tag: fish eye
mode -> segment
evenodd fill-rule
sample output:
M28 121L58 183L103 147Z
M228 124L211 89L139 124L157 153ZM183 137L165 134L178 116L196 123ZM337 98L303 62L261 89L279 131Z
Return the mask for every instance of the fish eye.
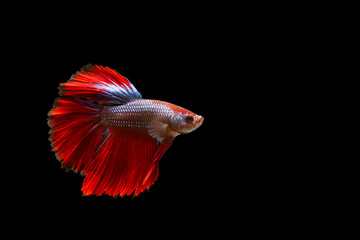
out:
M193 116L188 115L188 116L185 117L185 121L188 123L192 123L194 120Z

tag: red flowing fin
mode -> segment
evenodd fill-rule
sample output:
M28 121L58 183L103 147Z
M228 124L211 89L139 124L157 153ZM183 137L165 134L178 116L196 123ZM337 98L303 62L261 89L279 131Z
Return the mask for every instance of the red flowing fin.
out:
M92 155L98 145L105 130L100 123L100 112L102 107L98 105L80 99L69 97L61 97L56 100L53 108L49 113L49 119L48 123L51 129L49 139L52 143L52 150L56 152L56 156L65 168L74 170L76 172L86 173L86 166L88 166L92 160Z
M84 98L91 102L96 102L102 105L119 105L124 104L133 100L140 99L143 97L141 95L127 78L121 75L116 71L107 67L93 65L89 64L81 69L81 71L73 75L68 82L60 85L60 96L68 96Z
M142 186L135 192L135 196L136 195L153 185L157 178L158 178L159 172L159 162L162 157L169 148L171 146L173 139L165 139L163 142L158 145L154 154L152 158L152 162L143 181Z
M105 194L113 196L121 196L134 194L134 197L144 190L143 186L144 180L151 166L156 148L156 140L147 134L142 132L137 132L124 129L114 128L109 128L108 132L96 154L92 166L88 170L82 187L83 195L100 195Z

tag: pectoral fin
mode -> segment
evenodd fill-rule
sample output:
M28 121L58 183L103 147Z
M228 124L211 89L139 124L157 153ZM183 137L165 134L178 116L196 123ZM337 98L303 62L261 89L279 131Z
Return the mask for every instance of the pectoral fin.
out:
M162 122L158 120L154 120L151 124L149 129L148 132L150 136L154 138L160 143L162 143L166 137L167 132L168 124Z

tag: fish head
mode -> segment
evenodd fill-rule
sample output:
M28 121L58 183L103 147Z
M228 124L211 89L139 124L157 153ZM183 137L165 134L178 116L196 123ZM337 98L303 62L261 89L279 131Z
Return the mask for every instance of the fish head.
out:
M180 134L186 134L191 132L195 130L201 126L204 120L204 118L203 117L192 112L187 110L182 111L176 113L170 120L170 126L172 129Z

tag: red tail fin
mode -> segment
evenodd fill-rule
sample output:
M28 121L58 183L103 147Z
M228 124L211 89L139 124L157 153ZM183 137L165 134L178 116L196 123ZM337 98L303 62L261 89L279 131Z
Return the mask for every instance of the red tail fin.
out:
M92 155L99 144L102 136L105 131L100 124L100 115L101 106L76 98L68 97L62 97L57 99L52 110L49 113L49 119L48 123L51 128L50 133L50 140L52 143L53 151L55 151L57 157L64 167L71 169L77 172L79 171L85 174L86 172L86 167L92 159Z

